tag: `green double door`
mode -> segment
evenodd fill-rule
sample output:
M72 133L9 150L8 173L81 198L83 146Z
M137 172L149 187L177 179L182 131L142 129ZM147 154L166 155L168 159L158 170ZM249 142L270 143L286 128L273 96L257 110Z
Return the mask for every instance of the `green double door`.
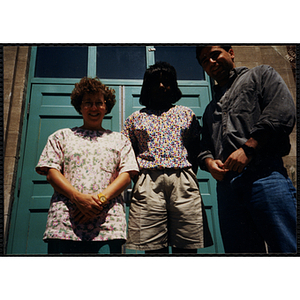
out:
M117 102L110 114L106 116L103 122L103 127L115 131L120 131L125 119L133 112L140 109L139 98L142 83L142 79L145 69L156 61L161 60L170 62L177 69L179 87L184 95L177 104L188 106L194 111L200 122L205 108L211 98L211 94L209 80L195 61L193 47L165 46L156 47L152 46L104 46L96 47L49 47L33 48L32 52L27 97L27 109L23 126L20 157L13 207L8 239L7 254L47 254L47 244L43 242L42 238L46 223L48 209L53 189L47 182L45 176L38 175L34 170L49 135L58 129L82 125L82 118L70 104L70 95L75 84L83 76L98 76L106 84L115 90ZM223 248L220 236L216 200L215 181L208 173L198 170L197 176L207 215L210 228L214 241L214 245L208 248L198 250L199 253L223 253ZM130 188L124 194L127 201L126 210L127 216L129 209ZM136 253L143 253L124 248L125 254ZM79 60L82 65L74 64Z

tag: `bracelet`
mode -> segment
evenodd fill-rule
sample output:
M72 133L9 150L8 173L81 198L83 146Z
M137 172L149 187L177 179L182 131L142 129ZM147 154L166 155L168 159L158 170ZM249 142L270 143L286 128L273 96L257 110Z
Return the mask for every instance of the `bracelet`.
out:
M103 206L107 205L109 201L108 200L104 194L100 193L97 195L99 200Z
M256 153L255 154L255 149L252 147L248 146L245 144L244 143L241 147L244 151L246 155L249 159L249 157L254 157Z

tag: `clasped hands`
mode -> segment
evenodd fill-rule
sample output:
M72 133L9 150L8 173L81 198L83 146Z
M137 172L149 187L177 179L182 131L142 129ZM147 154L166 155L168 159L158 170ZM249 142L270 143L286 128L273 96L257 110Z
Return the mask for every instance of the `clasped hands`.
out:
M77 193L73 198L73 202L76 206L75 210L72 213L73 216L75 221L82 223L84 223L94 218L98 215L100 214L104 207L101 202L100 202L98 197L97 194L87 194Z
M230 155L224 163L220 160L215 160L211 158L206 158L205 162L207 167L213 178L221 182L228 171L236 171L240 173L242 172L245 167L249 164L252 158L248 158L242 148L239 148Z

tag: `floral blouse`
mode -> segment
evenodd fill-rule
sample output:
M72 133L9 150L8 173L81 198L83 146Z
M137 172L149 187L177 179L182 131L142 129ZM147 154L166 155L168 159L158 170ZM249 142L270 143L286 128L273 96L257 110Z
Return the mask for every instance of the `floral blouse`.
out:
M87 130L77 127L70 129L61 129L50 135L35 170L41 175L45 175L40 168L43 167L54 168L60 171L78 191L88 194L95 194L100 192L108 186L120 173L128 171L139 171L136 159L129 140L121 133L109 131L97 131ZM102 241L114 239L126 239L126 224L124 203L121 195L112 200L108 206L101 212L99 216L86 223L77 223L71 216L70 212L75 209L75 205L71 203L69 199L55 191L51 199L46 228L43 239L59 239L81 241Z
M199 143L200 141L200 126L193 111L187 107L176 105L169 109L165 110L158 110L144 109L135 112L126 119L122 133L131 140L140 168L152 169L173 168L181 168L190 167L194 164L197 167L195 160L200 149Z

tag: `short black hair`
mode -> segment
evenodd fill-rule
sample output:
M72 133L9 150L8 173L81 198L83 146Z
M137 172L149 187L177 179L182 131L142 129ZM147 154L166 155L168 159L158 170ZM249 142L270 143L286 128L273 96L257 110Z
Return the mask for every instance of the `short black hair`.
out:
M151 93L149 92L152 84L157 77L160 76L160 73L167 73L170 78L171 82L172 98L172 102L170 103L174 103L176 102L182 97L182 93L178 87L176 70L173 66L166 62L158 62L153 65L149 67L146 71L144 75L143 83L141 91L141 93L139 101L140 104L146 106L146 107L150 105L150 101L151 101L150 97Z
M201 66L201 64L199 58L201 53L204 48L215 46L218 46L222 48L226 51L228 52L232 47L232 45L227 45L228 44L224 45L200 45L196 46L196 58L198 61Z

